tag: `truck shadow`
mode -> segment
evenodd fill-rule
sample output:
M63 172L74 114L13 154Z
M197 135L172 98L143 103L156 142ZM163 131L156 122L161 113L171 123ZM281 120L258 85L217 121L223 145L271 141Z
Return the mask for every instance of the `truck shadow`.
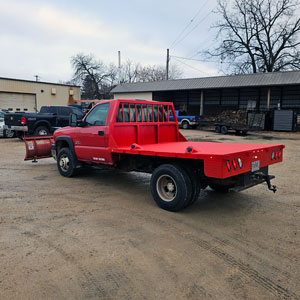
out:
M132 172L130 173L113 170L102 170L90 168L81 171L79 177L83 179L88 179L86 184L91 184L94 186L101 186L112 187L113 191L117 191L121 194L126 193L132 195L131 202L140 201L145 201L144 205L155 207L156 205L152 197L150 189L150 181L151 175L142 173ZM201 191L199 198L196 202L179 213L182 214L207 214L208 212L212 212L212 214L225 213L233 214L237 212L244 214L249 214L254 209L261 206L262 199L244 192L238 193L232 192L225 194L215 192L208 187L206 189ZM122 201L121 196L119 201Z

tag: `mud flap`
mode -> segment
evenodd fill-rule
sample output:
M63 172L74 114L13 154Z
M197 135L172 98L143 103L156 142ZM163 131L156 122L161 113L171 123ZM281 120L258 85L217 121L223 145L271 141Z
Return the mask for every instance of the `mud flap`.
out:
M31 160L33 160L33 162L37 162L37 159L47 158L52 157L51 152L51 144L54 144L54 140L53 136L36 136L32 137L26 137L23 139L25 143L26 153L24 161Z

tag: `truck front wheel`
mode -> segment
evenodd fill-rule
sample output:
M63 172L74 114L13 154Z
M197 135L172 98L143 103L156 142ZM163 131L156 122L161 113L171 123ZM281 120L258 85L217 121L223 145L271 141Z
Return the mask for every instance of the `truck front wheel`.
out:
M59 152L57 158L57 166L59 171L62 176L67 177L71 177L75 175L77 170L75 164L75 159L69 148L62 148Z
M166 210L171 211L178 211L182 209L187 206L191 199L192 193L192 186L191 181L185 170L180 167L176 165L168 164L159 166L157 169L155 169L152 175L150 184L151 190L152 195L158 206Z

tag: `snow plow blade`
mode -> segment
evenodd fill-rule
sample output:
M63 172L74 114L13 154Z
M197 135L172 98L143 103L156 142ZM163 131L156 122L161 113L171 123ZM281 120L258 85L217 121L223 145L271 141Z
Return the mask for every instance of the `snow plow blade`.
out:
M54 140L53 136L35 136L31 137L25 137L24 139L26 150L25 161L29 160L33 160L33 162L36 162L38 158L39 159L52 157L51 152L51 144L54 144Z

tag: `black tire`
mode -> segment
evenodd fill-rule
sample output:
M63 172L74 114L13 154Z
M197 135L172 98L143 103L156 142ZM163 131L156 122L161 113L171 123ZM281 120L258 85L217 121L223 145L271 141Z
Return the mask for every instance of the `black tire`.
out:
M201 191L201 185L199 173L196 171L198 170L188 169L187 168L185 169L190 179L192 187L192 192L190 201L186 206L192 205L199 197L199 195Z
M34 131L34 136L42 136L49 135L49 129L45 126L38 126Z
M221 128L221 133L223 134L227 134L228 133L228 129L227 126L223 125Z
M7 130L7 129L3 131L3 137L8 138L14 138L15 136L15 131Z
M176 165L168 164L164 164L155 169L152 175L150 185L152 195L157 205L163 209L170 211L180 211L190 203L192 194L192 184L190 178L187 174L185 170L180 167Z
M227 186L220 185L216 184L209 184L209 187L216 192L221 193L228 193L229 189L233 187L233 185Z
M248 131L244 130L240 133L244 136L246 136Z
M62 148L59 152L57 158L57 166L59 171L62 176L67 177L72 177L72 176L76 175L78 169L76 169L75 157L74 157L69 148Z
M217 133L221 133L221 126L217 125L215 128L215 132Z
M183 121L182 124L182 128L185 129L189 129L190 126L188 122L187 121Z

